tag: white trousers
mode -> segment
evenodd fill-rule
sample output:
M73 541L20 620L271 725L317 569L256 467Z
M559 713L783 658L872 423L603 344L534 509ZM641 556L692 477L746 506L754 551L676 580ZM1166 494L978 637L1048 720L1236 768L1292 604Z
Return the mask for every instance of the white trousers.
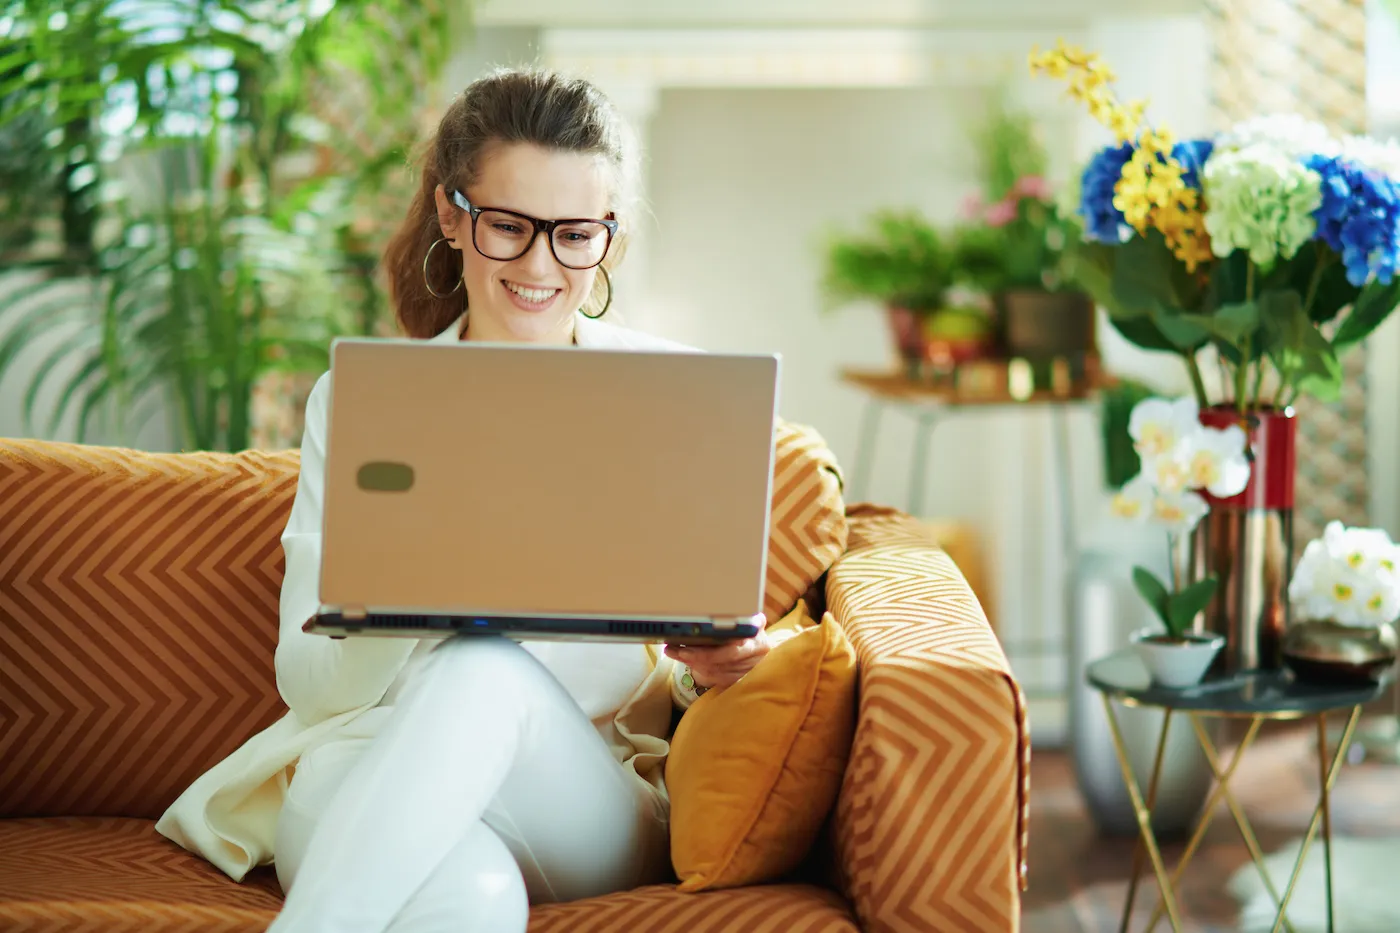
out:
M333 742L304 755L288 792L275 842L276 868L287 898L269 933L440 933L524 933L530 903L566 901L609 893L664 880L670 872L666 807L644 783L622 769L576 702L540 662L508 639L467 636L443 641L404 690L374 739Z

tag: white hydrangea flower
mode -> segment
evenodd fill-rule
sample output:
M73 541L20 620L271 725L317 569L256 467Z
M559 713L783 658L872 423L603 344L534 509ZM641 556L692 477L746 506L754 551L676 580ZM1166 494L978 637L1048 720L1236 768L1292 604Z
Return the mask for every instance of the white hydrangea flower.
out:
M1400 614L1400 552L1383 529L1349 528L1335 521L1328 524L1322 536L1307 544L1289 585L1289 595L1301 619L1330 619L1349 626L1375 626L1395 621Z
M1130 415L1129 432L1137 452L1144 461L1152 460L1175 449L1184 440L1200 429L1198 404L1193 397L1188 396L1174 401L1157 398L1144 399L1135 405Z
M1221 499L1229 498L1241 493L1249 482L1251 470L1245 451L1247 439L1245 432L1236 424L1223 429L1201 427L1191 439L1188 454L1188 486L1194 489L1206 489L1211 495Z
M1358 163L1386 175L1393 180L1400 181L1400 145L1392 140L1381 141L1365 136L1347 136L1341 142L1340 149L1341 155Z
M1215 139L1214 152L1237 150L1257 145L1267 146L1291 158L1299 158L1313 154L1333 155L1338 151L1338 144L1324 125L1292 112L1259 116L1239 122Z

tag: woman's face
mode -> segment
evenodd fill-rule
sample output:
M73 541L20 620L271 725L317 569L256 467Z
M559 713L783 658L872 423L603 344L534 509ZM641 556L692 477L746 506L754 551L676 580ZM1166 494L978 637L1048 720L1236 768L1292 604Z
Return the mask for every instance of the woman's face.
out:
M440 185L435 194L440 227L453 248L461 251L469 310L468 338L474 340L551 343L567 343L572 340L574 315L591 293L598 269L570 270L556 260L548 237L540 233L522 256L504 261L483 255L474 245L471 218ZM598 155L550 151L528 143L497 144L486 151L477 179L463 193L473 206L514 212L543 220L609 218L609 187L605 161ZM497 233L497 244L509 236L529 236L530 230L507 223L493 225L485 213L478 220L477 239L490 254L501 255L499 246L492 247L493 228Z

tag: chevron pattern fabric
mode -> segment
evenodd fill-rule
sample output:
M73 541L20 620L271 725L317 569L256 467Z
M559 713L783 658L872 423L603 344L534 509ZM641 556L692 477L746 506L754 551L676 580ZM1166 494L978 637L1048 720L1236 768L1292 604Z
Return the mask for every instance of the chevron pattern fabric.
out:
M1213 121L1219 129L1241 119L1266 113L1293 112L1324 123L1336 133L1360 133L1366 130L1366 0L1208 0L1205 14L1214 45L1210 84ZM1333 519L1356 525L1370 524L1366 458L1367 384L1365 347L1359 347L1341 357L1344 379L1341 399L1328 404L1303 396L1297 403L1299 425L1295 535L1297 546L1321 534L1326 522Z
M769 623L778 621L794 608L799 597L826 572L847 547L848 530L842 493L843 477L834 455L819 434L809 427L779 421L775 436L774 470L764 605L764 613Z
M244 884L234 884L218 870L156 834L149 820L112 818L0 819L0 930L29 933L246 933L264 930L283 900L274 875L268 868L254 872Z
M210 865L159 837L148 820L111 818L0 819L0 930L29 933L252 933L264 930L281 905L281 893L271 869L257 870L242 884L234 884ZM617 931L683 931L696 933L858 933L849 910L837 893L799 885L753 887L699 895L681 894L671 885L659 885L598 899L534 908L529 933L613 933Z
M0 441L0 656L5 657L6 675L0 682L0 816L69 815L155 817L195 778L284 711L275 686L273 662L282 559L279 541L296 483L298 459L294 454L160 454L52 443Z
M887 509L852 508L849 549L830 571L827 586L828 609L841 621L858 653L860 709L853 750L835 813L834 844L845 890L851 898L863 930L890 933L938 930L996 933L1019 930L1019 892L1024 888L1028 795L1029 735L1023 695L973 593L947 555L933 546L915 520Z

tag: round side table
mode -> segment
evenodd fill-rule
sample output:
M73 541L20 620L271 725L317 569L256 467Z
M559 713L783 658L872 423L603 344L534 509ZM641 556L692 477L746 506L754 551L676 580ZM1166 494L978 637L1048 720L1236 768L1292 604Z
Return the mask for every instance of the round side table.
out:
M1219 803L1224 800L1278 910L1273 933L1289 928L1285 912L1310 847L1320 827L1324 852L1329 933L1333 930L1330 794L1364 705L1382 696L1386 684L1357 687L1321 686L1296 681L1288 671L1256 671L1211 678L1189 688L1169 688L1154 684L1136 652L1128 648L1088 664L1085 680L1102 695L1116 753L1140 831L1120 931L1128 930L1145 847L1163 898L1149 921L1149 933L1159 922L1164 907L1172 929L1179 933L1183 926L1174 888L1201 842ZM1264 721L1288 721L1316 718L1319 766L1319 797L1293 870L1281 896L1268 874L1256 835L1228 784ZM1168 874L1150 822L1169 730L1174 713L1186 714L1217 781L1177 866ZM1112 701L1116 699L1125 705L1159 707L1164 713L1151 775L1145 796L1135 776ZM1248 720L1247 730L1228 766L1224 766L1202 719L1225 718ZM1337 711L1350 712L1335 752L1328 754L1326 714Z

